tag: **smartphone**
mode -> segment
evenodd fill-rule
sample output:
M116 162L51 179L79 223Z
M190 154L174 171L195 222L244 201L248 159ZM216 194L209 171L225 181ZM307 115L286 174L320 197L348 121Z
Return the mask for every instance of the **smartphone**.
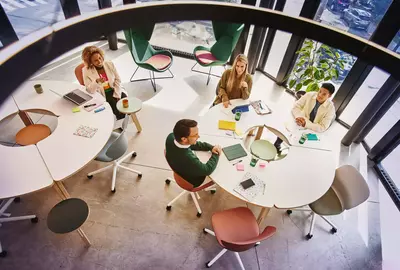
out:
M240 183L241 185L245 190L255 185L255 184L252 179L248 179Z

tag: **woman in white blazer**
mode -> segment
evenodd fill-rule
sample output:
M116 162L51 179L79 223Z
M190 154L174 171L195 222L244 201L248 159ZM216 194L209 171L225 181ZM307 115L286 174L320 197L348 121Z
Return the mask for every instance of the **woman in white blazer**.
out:
M104 61L104 52L99 48L95 46L87 46L82 53L82 59L85 65L83 69L83 76L84 84L88 92L94 94L92 93L98 92L102 94L110 105L116 118L120 119L124 118L124 114L120 113L116 107L118 100L127 96L126 92L121 85L121 79L114 65L111 61Z

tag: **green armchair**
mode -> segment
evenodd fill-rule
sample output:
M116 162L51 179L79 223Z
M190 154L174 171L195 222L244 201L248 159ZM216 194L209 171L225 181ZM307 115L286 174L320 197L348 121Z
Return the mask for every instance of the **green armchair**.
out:
M154 28L155 24L150 24L148 25L144 25L139 28L131 28L124 31L125 37L130 51L134 61L137 65L137 67L130 79L131 82L147 80L151 81L154 90L156 93L156 84L155 80L158 79L173 78L174 76L170 70L170 68L173 62L173 56L171 52L166 50L156 50L150 45L149 41L152 35ZM148 70L150 74L150 78L146 79L133 79L139 67ZM154 72L162 73L168 70L171 76L161 77L156 78Z
M212 22L214 34L216 41L216 43L210 48L202 46L197 46L194 50L194 57L196 61L195 65L191 69L192 71L204 74L208 74L207 83L208 86L210 80L210 76L221 77L218 75L212 74L211 70L213 66L225 66L228 61L231 54L234 49L243 30L245 24L239 24L216 22ZM197 64L203 67L209 67L209 71L208 73L200 71L194 69Z

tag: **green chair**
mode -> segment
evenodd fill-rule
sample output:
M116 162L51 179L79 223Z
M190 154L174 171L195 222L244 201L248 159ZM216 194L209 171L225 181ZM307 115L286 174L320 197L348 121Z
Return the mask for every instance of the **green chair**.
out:
M151 81L154 90L156 93L156 85L155 80L158 79L173 78L174 76L170 70L173 61L173 57L171 52L166 50L155 50L149 42L153 32L155 24L146 24L148 25L143 25L139 28L131 28L124 31L125 37L130 51L134 61L137 65L137 67L130 79L131 82L147 80ZM147 79L139 79L133 80L133 78L139 68L148 69L151 77ZM168 70L172 76L162 77L157 77L156 79L154 72L162 73Z
M208 74L207 83L208 84L210 80L210 76L221 77L218 75L212 74L211 70L213 66L225 66L229 59L237 43L242 31L244 27L244 24L237 24L216 22L212 22L214 34L216 42L211 48L209 48L202 46L197 46L194 50L194 57L196 61L195 65L193 66L191 70L199 73ZM203 67L210 67L209 71L208 73L199 71L193 68L198 64Z

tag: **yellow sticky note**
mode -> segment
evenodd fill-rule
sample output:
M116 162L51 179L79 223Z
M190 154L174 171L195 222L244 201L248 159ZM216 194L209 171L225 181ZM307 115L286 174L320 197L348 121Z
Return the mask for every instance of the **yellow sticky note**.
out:
M72 108L72 111L73 113L80 112L80 107L76 107Z
M236 128L235 131L235 133L239 136L243 135L243 132L239 129L241 128Z

